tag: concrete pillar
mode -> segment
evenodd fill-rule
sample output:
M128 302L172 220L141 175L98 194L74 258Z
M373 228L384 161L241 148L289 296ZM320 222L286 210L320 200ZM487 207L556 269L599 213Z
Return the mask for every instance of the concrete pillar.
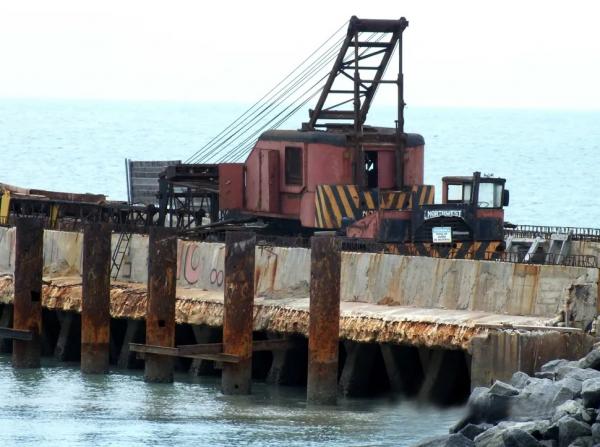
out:
M3 304L2 307L2 313L0 317L0 327L5 327L7 328L12 327L13 310L13 306L10 304ZM9 352L12 345L12 339L7 339L0 337L0 353L4 353Z
M169 347L175 347L175 314L177 255L177 239L174 233L168 228L151 227L149 238L148 277L148 295L146 315L146 344L151 345ZM174 361L173 357L151 354L146 354L144 379L148 382L173 382Z
M441 349L432 349L420 348L420 356L422 364L422 369L424 373L424 379L419 394L419 399L427 401L431 400L434 396L434 392L437 382L439 381L442 374L454 373L454 371L442 371L442 367L444 360L445 351Z
M109 367L110 341L110 281L111 259L111 226L106 223L91 223L84 228L83 249L81 331L81 369L82 373L99 374L108 373Z
M420 390L424 375L422 369L418 349L413 346L403 346L384 343L379 345L381 352L392 393L410 396L415 395Z
M306 383L307 361L307 356L301 351L305 351L300 338L293 337L288 340L294 343L289 347L285 349L275 349L271 351L272 355L272 362L268 373L266 377L266 383L278 385L303 385ZM284 335L272 332L268 332L266 337L270 340L278 340Z
M56 344L54 351L54 356L57 360L62 361L68 360L69 345L70 339L70 335L72 331L73 322L74 316L72 312L56 311L57 318L59 321L60 329Z
M132 367L134 357L134 353L130 349L129 344L141 341L143 328L141 320L127 320L127 325L117 363L118 368L128 368Z
M308 359L307 398L308 402L323 404L335 404L337 400L338 352L340 307L340 282L341 260L339 241L332 237L319 236L311 238L311 266L310 289Z
M266 383L279 385L285 383L285 379L286 359L288 350L273 350L272 353L272 363L266 378ZM280 339L281 335L270 332L267 335L267 339Z
M12 360L14 368L40 367L42 320L42 283L43 261L43 225L41 220L28 217L19 217L16 223L16 239L14 285L14 305L13 328L32 331L33 337L32 341L13 340L13 349Z
M346 353L346 357L339 381L339 390L345 396L364 396L368 394L370 383L370 377L377 348L375 344L358 343L350 341L345 341L344 346Z
M223 353L239 356L239 363L224 363L222 371L222 393L227 394L249 394L251 390L252 360L252 341L253 319L254 285L255 251L256 237L254 233L246 232L227 232L226 237L224 295L223 346Z
M211 372L214 368L213 367L214 362L203 359L193 359L193 360L189 368L189 374L193 376L197 376ZM212 330L209 326L203 325L202 326L196 325L191 326L196 343L201 344L205 344L216 341L212 339Z

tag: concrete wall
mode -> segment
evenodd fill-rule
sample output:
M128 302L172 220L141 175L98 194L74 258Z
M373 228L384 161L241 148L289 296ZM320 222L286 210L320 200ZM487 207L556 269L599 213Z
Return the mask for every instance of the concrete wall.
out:
M256 252L255 278L257 295L272 298L297 297L309 297L310 267L310 250L302 248L257 247Z
M396 305L471 310L518 315L555 316L568 296L568 288L575 284L587 287L590 296L598 297L598 269L547 265L531 265L484 261L458 260L359 253L342 253L342 295L344 300Z
M14 270L14 263L15 229L13 228L0 227L0 274L5 273L12 273Z
M224 244L210 243L189 242L179 241L178 252L177 284L181 287L187 287L198 288L204 290L223 290L224 270L225 248Z
M522 371L530 375L538 371L543 364L554 359L561 359L576 360L584 356L592 348L593 338L587 334L581 332L571 333L553 331L543 332L537 331L523 332L507 330L503 331L491 332L483 336L474 337L471 342L471 388L482 386L490 387L495 380L509 381L515 371Z
M600 262L600 242L590 241L571 241L570 246L569 255L590 255L595 256L598 262Z
M588 321L595 316L598 293L598 269L577 267L529 265L486 261L454 260L367 253L343 252L342 257L341 300L403 306L480 311L504 314L553 317L563 308L565 300L570 298L578 320ZM307 297L310 277L310 250L301 248L256 247L256 294L270 298ZM223 290L224 244L179 241L178 256L178 286L207 290ZM44 237L45 274L63 276L80 274L82 239L81 233L46 231ZM147 282L147 261L148 237L141 235L134 235L119 275L120 280L143 283ZM0 228L0 272L11 272L14 264L14 229ZM113 240L113 248L119 238L115 233Z

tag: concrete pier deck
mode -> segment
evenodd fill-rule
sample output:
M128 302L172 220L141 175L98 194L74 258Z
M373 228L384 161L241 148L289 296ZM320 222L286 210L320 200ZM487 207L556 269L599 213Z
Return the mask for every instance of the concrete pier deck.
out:
M373 253L341 252L341 261L339 338L348 361L343 364L345 369L355 365L372 366L373 347L379 345L390 383L403 374L398 370L414 371L419 378L404 378L423 384L421 394L431 394L442 377L451 370L471 386L488 385L495 379L507 379L516 369L531 373L545 362L558 357L579 358L590 348L593 338L585 333L598 314L599 272L598 268L430 258ZM255 248L254 302L253 327L263 337L270 335L308 337L311 249L261 245ZM223 321L224 244L178 240L178 250L175 322L188 332L201 333L204 327L220 331ZM81 312L81 293L82 234L76 232L44 231L44 278L41 304L47 310L73 314ZM113 320L141 321L146 316L148 257L148 237L133 235L117 279L110 282L110 313ZM0 304L11 304L13 297L14 229L0 228ZM566 310L569 318L561 327L552 327ZM356 368L340 377L351 378L360 372ZM127 337L116 342L127 346L131 339ZM443 379L450 388L454 379L449 376ZM281 364L283 357L279 354L273 364ZM113 234L113 248L119 235ZM352 390L352 386L344 384L343 389Z
M478 311L438 309L381 305L357 302L341 302L340 338L357 342L402 343L431 348L468 349L472 338L502 327L509 329L548 330L547 326L551 319L538 317L500 314ZM260 330L308 336L309 297L271 299L257 296L254 306L254 330ZM219 291L208 291L178 287L177 291L176 308L176 322L180 324L206 325L216 327L222 326L223 312L223 293ZM81 277L44 277L42 303L45 308L63 311L81 312ZM111 285L111 318L145 319L147 293L146 285L118 282ZM0 303L12 304L13 288L12 275L2 275L0 279Z

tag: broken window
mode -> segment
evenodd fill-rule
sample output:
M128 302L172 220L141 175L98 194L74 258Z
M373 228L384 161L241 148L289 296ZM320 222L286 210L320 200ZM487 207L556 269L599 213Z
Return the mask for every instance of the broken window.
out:
M302 160L302 147L285 147L285 183L289 185L303 185Z

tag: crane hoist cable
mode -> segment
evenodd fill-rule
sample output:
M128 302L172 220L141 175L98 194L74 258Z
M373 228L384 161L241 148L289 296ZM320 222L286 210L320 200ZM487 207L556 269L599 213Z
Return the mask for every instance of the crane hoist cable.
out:
M255 110L247 117L236 125L230 128L228 132L212 143L204 148L195 155L192 159L197 160L208 153L212 149L216 146L221 146L217 152L221 152L226 143L231 144L230 139L237 139L243 134L257 124L263 115L275 106L277 106L283 101L293 94L323 66L332 60L335 53L336 43L315 61L287 84L280 88L275 94L278 95L270 97L270 102L262 104L259 108Z
M215 155L220 153L240 138L244 136L247 131L251 131L256 125L260 125L261 119L268 119L270 112L286 102L319 72L322 68L326 66L332 61L335 56L335 51L319 62L318 65L298 79L291 85L281 92L269 103L265 105L259 110L255 111L253 118L250 122L244 124L243 128L236 130L232 129L228 135L224 136L218 144L221 146Z
M226 153L219 158L217 162L236 161L245 156L253 148L248 144L253 142L265 129L274 129L278 127L303 107L322 90L322 86L318 85L329 76L328 72L308 89L304 91L282 110L263 124L259 128L252 131L250 135L238 135L236 141L245 136L243 140L230 149L228 147L222 149L228 149ZM374 32L364 40L371 41L376 35ZM374 42L378 42L384 37L378 34ZM360 53L363 55L367 52L367 48ZM280 118L286 111L290 111L281 118ZM222 150L217 153L222 153ZM312 89L318 87L314 90Z
M238 117L229 125L213 138L204 146L186 161L187 162L195 158L198 153L211 144L224 133L246 116L267 98L299 69L302 67L336 36L342 30L347 26L348 22L347 20L327 39L289 73L278 83L257 101L248 109ZM338 44L336 41L334 45Z

